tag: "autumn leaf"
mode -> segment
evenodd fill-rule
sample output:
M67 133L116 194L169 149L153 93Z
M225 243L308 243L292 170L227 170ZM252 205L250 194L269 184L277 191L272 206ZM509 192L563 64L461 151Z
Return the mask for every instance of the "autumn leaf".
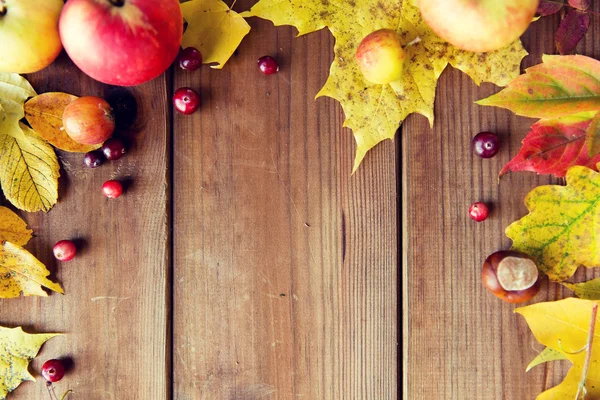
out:
M11 242L19 246L23 246L28 243L32 236L32 230L27 229L27 223L24 221L16 214L8 208L0 206L0 242L5 241Z
M570 167L577 165L586 166L594 169L600 161L600 150L590 157L587 144L589 140L587 131L596 112L587 112L558 118L541 120L533 125L532 129L522 142L522 146L519 152L500 172L500 177L508 172L523 171L529 171L541 174L553 174L558 177L564 177ZM596 137L600 132L595 131L595 137L591 140L600 140Z
M600 112L595 114L595 116L591 122L587 129L586 146L588 149L588 155L591 157L596 154L600 153Z
M574 292L576 296L583 299L594 300L600 300L600 278L596 278L585 282L577 283L571 283L561 282L562 285L566 287L570 290Z
M243 39L250 31L250 27L240 15L232 10L222 0L191 0L181 4L182 14L188 25L183 35L182 42L182 48L194 47L201 51L204 64L217 64L210 67L221 69L237 48Z
M556 56L544 55L543 63L527 69L526 73L514 80L504 89L498 93L487 98L477 101L479 105L502 107L510 110L519 115L536 118L555 118L582 112L600 110L600 61L584 56Z
M47 142L36 135L34 131L23 124L18 124L11 132L0 131L0 182L6 198L14 205L20 209L31 212L40 211L49 211L58 200L58 188L59 164L53 149Z
M29 373L28 368L29 362L36 357L41 347L45 342L60 334L29 334L24 332L21 327L11 329L0 326L0 400L5 400L7 395L18 387L23 381L35 381L35 378Z
M555 38L556 47L561 55L573 53L577 45L585 35L589 27L590 21L590 15L586 12L575 9L567 12L565 16L561 21L556 33Z
M558 351L548 347L547 347L531 361L526 368L526 372L527 372L536 366L540 365L544 363L553 361L564 360L568 359L565 353Z
M545 16L552 15L556 13L561 10L564 5L564 4L559 3L554 0L549 1L547 0L541 0L539 4L537 9L536 14L540 16Z
M48 211L56 202L58 198L58 188L59 166L57 158L52 147L31 129L19 121L24 117L24 105L25 99L37 95L27 80L16 74L0 73L0 184L7 199L18 208L27 211Z
M88 145L80 144L71 139L63 128L62 117L63 112L66 106L79 97L70 94L59 92L49 92L34 97L27 101L24 106L24 110L27 121L39 136L46 140L55 147L68 152L86 153L93 150L100 148L102 144L94 145Z
M46 297L48 294L41 288L43 287L62 294L63 290L59 285L47 279L49 272L44 265L26 250L16 245L9 242L3 242L0 248L0 298L12 298L19 297L21 293L25 296L29 296L33 295Z
M327 27L336 39L334 51L335 55L328 80L316 97L327 96L339 100L346 115L345 125L353 130L357 145L357 150L354 167L355 171L368 151L381 141L393 138L401 122L410 114L416 112L426 116L432 125L434 117L433 108L437 81L445 67L450 64L466 73L478 84L485 81L505 85L519 74L520 61L527 54L518 41L506 48L490 53L473 53L461 50L441 40L424 22L414 0L366 0L350 3L345 0L261 0L242 16L255 16L270 20L276 25L294 25L302 35ZM401 79L388 85L374 85L365 80L354 59L357 46L367 34L382 28L394 29L398 31L407 54L403 75Z
M554 281L562 281L572 276L578 266L595 267L600 266L600 173L585 167L577 166L569 169L566 176L567 186L550 185L537 187L526 196L525 203L529 211L528 215L510 225L506 230L506 234L513 242L512 249L529 255L536 260L539 269Z
M538 342L557 352L562 353L573 365L562 382L558 385L538 395L537 400L574 400L577 394L586 356L586 351L578 351L586 346L592 311L597 302L573 298L569 298L560 301L539 303L514 310L524 317ZM585 398L594 399L600 398L600 329L596 319L593 345L591 349L591 357L585 385L587 392Z

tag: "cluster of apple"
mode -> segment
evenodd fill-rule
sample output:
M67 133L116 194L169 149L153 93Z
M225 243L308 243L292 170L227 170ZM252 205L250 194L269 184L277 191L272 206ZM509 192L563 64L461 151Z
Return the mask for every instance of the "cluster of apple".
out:
M522 35L532 21L540 0L500 0L488 1L476 0L472 1L458 0L419 0L418 3L422 17L431 29L442 39L460 49L475 52L490 52L508 46ZM393 29L381 29L367 35L360 44L355 55L356 61L366 80L375 84L388 84L401 78L406 55L405 51L406 47L418 43L419 37L403 46L399 35Z
M72 60L84 73L103 83L122 86L132 86L141 84L159 76L173 63L179 51L183 30L183 19L178 0L149 1L145 0L69 0L65 5L64 0L0 0L0 40L2 47L0 54L0 72L29 73L39 71L52 63L63 48Z

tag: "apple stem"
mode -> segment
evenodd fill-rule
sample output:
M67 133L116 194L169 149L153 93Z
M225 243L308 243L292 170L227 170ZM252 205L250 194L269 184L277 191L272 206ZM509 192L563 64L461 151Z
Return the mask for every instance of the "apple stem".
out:
M417 44L422 41L421 37L418 37L408 43L403 47L406 47L411 46Z
M0 0L0 16L1 16L5 15L7 10L5 4L5 0Z
M125 0L109 0L111 4L117 7L121 7L124 6L125 2Z
M593 309L592 307L591 317L586 347L586 355L582 369L582 373L575 399L576 400L585 399L587 391L585 385L592 354L592 348L596 323L598 308L598 304L594 304Z

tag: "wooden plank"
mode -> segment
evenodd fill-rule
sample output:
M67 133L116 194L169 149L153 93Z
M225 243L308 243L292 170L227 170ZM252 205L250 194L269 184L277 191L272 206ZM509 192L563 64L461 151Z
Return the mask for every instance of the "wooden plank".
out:
M535 340L523 319L512 312L517 307L501 302L483 288L480 277L481 265L487 256L497 250L509 248L511 243L504 235L504 230L509 224L525 215L524 196L537 185L560 181L527 173L514 173L504 177L497 185L497 174L505 163L516 154L533 120L515 117L508 111L477 106L472 103L499 90L491 84L478 88L464 75L453 69L444 73L438 85L435 126L432 131L423 117L410 117L403 126L402 145L403 209L403 301L404 315L403 360L404 398L473 399L532 399L544 390L560 383L568 367L568 363L562 362L537 367L526 374L525 367L543 348ZM532 53L524 62L525 67L541 63L541 55L554 53L553 36L559 20L555 17L543 19L533 25L524 37L524 46ZM478 131L491 130L499 134L503 143L500 153L493 159L483 160L473 155L470 148L470 140ZM483 223L471 222L466 211L473 201L485 201L494 205L489 219ZM563 298L570 293L546 282L534 302ZM597 24L579 49L583 54L599 57ZM582 280L586 274L582 271L577 276Z
M133 144L128 155L94 170L82 166L82 155L58 152L62 162L59 203L48 213L23 214L36 235L28 248L49 267L66 291L65 296L53 294L47 298L21 298L0 301L0 324L6 326L23 326L30 332L62 332L66 334L48 342L31 370L39 374L42 362L49 358L70 357L74 365L67 377L57 384L58 391L74 390L78 399L167 399L170 394L169 282L169 238L168 185L170 100L167 96L167 79L163 77L133 89L119 89L98 84L79 72L63 55L58 62L40 73L28 77L38 92L64 91L78 95L98 95L114 100L128 93L137 99L139 111L135 126L126 132ZM68 263L57 263L51 255L54 242L65 238L78 240L80 247L78 256ZM41 379L36 383L24 383L9 399L48 400L45 385ZM129 180L126 193L119 199L107 200L100 191L103 182L112 178Z
M397 291L396 154L393 142L387 142L372 153L355 176L350 176L355 146L350 131L342 129L343 117L339 106L331 99L312 100L326 80L332 56L333 38L325 31L296 39L292 27L275 28L269 22L252 19L252 33L243 41L238 54L220 72L205 68L199 73L175 72L175 87L189 86L202 92L203 104L201 111L191 116L174 116L174 398L181 400L198 399L388 399L397 398ZM266 53L278 57L282 70L274 76L261 76L255 61Z

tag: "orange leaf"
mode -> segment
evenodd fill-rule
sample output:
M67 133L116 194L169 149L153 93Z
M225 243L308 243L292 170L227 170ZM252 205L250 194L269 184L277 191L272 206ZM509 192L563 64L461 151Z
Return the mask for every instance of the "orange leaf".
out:
M36 132L40 136L54 146L59 149L70 152L85 153L100 148L102 145L85 145L77 143L70 138L63 128L62 119L62 115L66 106L78 97L66 93L56 92L49 92L34 97L24 104L26 119Z
M545 55L543 59L543 63L527 69L525 74L521 75L500 92L485 99L479 100L477 104L487 106L494 106L508 109L519 115L536 118L555 118L582 112L600 110L600 62L592 58L583 56L551 56Z

